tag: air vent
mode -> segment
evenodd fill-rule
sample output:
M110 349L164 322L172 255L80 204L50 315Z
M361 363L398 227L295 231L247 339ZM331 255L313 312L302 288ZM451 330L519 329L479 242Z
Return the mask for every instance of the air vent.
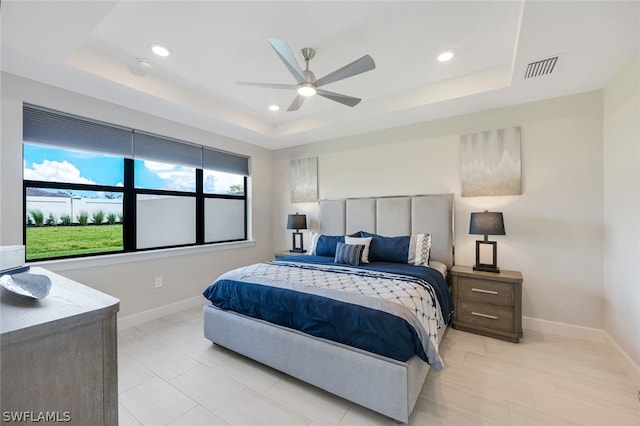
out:
M524 78L527 79L541 76L550 74L557 69L557 66L560 59L559 55L554 56L532 62L528 64L526 69Z

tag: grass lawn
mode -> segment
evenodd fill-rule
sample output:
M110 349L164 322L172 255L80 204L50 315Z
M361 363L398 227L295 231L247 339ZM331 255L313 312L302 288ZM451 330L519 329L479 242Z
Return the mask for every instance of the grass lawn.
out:
M26 235L26 260L34 260L46 258L101 252L108 252L119 251L123 249L122 224L115 225L83 226L28 227Z

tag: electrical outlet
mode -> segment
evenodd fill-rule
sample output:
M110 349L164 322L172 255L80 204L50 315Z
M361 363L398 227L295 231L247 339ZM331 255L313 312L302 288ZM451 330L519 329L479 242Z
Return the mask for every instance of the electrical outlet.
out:
M156 276L154 280L154 287L156 288L160 288L163 286L162 277L163 276Z

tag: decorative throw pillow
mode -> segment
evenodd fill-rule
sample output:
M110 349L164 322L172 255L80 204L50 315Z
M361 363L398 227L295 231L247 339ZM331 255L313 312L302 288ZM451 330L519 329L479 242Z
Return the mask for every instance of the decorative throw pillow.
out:
M410 237L408 263L419 266L429 266L430 254L432 239L430 234L417 234Z
M346 244L341 242L337 242L336 249L334 261L336 263L352 265L356 266L360 265L362 257L362 253L365 246L361 244Z
M367 232L362 231L362 237L371 237L372 239L369 252L369 260L372 262L381 262L408 263L408 259L410 236L386 237L380 235L367 233Z
M315 255L320 256L327 256L334 257L336 250L336 245L339 243L344 243L344 236L341 235L337 236L325 235L321 234L318 238L317 242L315 246Z
M361 263L369 263L369 255L370 245L372 238L370 237L364 238L348 236L345 236L345 244L361 244L365 246L362 253Z
M362 237L372 237L369 253L369 260L372 262L382 262L405 263L421 266L428 266L430 256L431 242L431 234L419 234L408 236L388 237L362 232Z

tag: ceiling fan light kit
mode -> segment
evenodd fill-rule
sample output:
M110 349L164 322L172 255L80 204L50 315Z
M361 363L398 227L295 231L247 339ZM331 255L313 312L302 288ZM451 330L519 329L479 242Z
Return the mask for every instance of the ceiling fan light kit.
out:
M298 84L297 93L301 95L307 97L315 95L317 93L316 89L313 84L309 83L303 83L299 85Z
M286 111L293 111L298 110L306 98L316 94L336 102L352 107L358 104L362 99L320 89L319 87L357 75L375 69L375 63L370 55L366 55L351 63L317 80L315 75L309 68L309 62L315 55L315 50L311 48L302 48L300 53L305 62L305 71L301 69L286 41L282 39L272 37L267 39L276 53L294 78L298 84L280 84L245 82L235 82L239 85L278 89L296 90L298 94Z

